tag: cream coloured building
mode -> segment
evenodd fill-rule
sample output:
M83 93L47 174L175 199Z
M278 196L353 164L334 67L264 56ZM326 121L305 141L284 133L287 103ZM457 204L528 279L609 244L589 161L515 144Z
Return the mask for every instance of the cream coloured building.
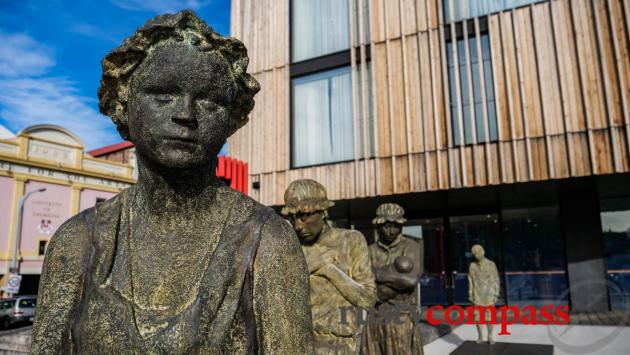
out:
M23 275L21 294L36 293L46 247L53 234L65 220L79 212L113 196L135 182L132 164L124 164L91 157L84 150L84 145L80 138L65 128L53 125L36 125L24 129L14 136L5 135L0 140L0 274L6 275L10 267L14 249L19 200L25 194L31 191L45 188L45 192L36 192L29 196L25 202L23 210L18 259L19 272Z

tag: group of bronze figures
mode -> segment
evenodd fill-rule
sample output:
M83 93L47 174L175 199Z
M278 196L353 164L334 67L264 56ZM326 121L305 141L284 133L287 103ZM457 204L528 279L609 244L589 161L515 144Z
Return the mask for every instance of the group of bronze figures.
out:
M378 241L368 247L364 236L358 231L333 227L328 218L328 208L335 204L328 200L325 188L314 180L305 179L292 182L285 193L285 206L281 213L289 218L301 243L308 267L310 286L310 296L316 354L357 354L359 350L363 354L423 354L419 323L415 323L409 313L417 304L417 290L419 277L422 273L422 245L402 234L402 226L405 221L403 208L397 204L387 203L378 207L373 223L379 233ZM403 314L375 319L366 313L373 312L380 315L397 311ZM400 307L389 309L385 308L396 305Z
M406 318L400 322L359 322L360 312L347 312L343 321L340 314L349 307L367 309L395 303L416 307L417 278L422 272L422 253L419 243L402 235L403 209L396 204L381 205L374 220L380 239L368 248L364 237L357 231L335 228L328 221L327 209L333 205L322 186L311 180L294 181L288 188L282 213L290 219L293 227L267 207L223 185L215 175L216 157L228 137L246 123L260 85L246 71L248 63L247 51L239 40L219 36L191 11L155 17L102 59L103 73L99 94L100 112L111 117L123 138L131 140L136 148L139 175L137 183L113 198L71 218L56 232L49 245L42 271L31 353L36 354L104 353L137 354L353 354L360 350L367 354L422 354L419 327ZM496 301L484 295L492 284L474 283L471 300ZM486 273L491 267L482 263L470 276Z

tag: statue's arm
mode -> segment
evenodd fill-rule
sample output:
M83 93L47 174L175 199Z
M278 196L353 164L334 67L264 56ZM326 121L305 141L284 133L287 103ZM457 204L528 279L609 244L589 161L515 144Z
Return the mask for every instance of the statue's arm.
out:
M316 274L320 274L330 280L343 296L351 303L356 306L363 308L369 308L375 305L376 299L376 288L375 279L368 253L368 248L365 239L361 233L357 231L349 231L351 232L341 238L347 238L347 248L351 256L351 277L333 264L328 264L320 269Z
M254 264L254 280L253 297L255 321L257 327L258 345L261 354L313 354L313 339L311 315L308 270L303 253L296 235L290 225L276 215L272 215L263 228L260 244Z
M398 290L407 290L415 288L422 273L423 268L422 261L422 256L421 252L422 248L422 244L414 241L404 252L403 255L409 257L413 262L413 269L408 273L401 273L397 271L394 264L393 264L380 268L374 270L376 281Z
M474 289L474 284L472 274L472 262L469 266L468 275L467 280L468 278L468 293L469 301L474 303L473 296L474 292L473 287Z
M389 265L374 270L377 282L388 286L398 290L405 290L410 289L415 287L417 282L417 275L413 273L408 273L404 274L397 271L393 263Z
M492 274L494 291L495 303L494 301L495 304L497 299L498 300L500 293L500 281L498 273L498 270L495 263L493 262L493 272Z
M81 298L83 287L83 274L88 257L89 243L87 227L82 213L66 221L57 231L52 238L47 249L41 276L33 332L31 354L67 354L71 352L71 329Z

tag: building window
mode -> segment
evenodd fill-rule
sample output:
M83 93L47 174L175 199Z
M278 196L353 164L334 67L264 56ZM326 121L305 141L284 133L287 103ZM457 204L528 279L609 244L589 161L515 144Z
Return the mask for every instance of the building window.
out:
M608 287L611 309L614 310L626 310L630 309L630 302L628 302L630 292L630 197L612 198L602 199L600 203L601 207L601 223L607 266Z
M444 10L445 22L448 23L485 15L501 11L515 8L534 3L543 1L545 0L444 0Z
M486 257L494 261L498 269L500 280L502 285L501 290L504 290L503 283L503 263L501 249L501 235L499 225L499 214L488 214L485 215L453 216L449 218L449 225L452 236L452 242L453 282L454 287L453 298L454 304L469 304L468 289L468 272L470 263L473 259L471 252L472 245L481 244L484 248ZM502 291L497 304L505 304L505 299Z
M39 242L38 255L41 256L45 255L46 250L48 242L47 240L40 240Z
M104 198L97 197L96 200L96 204L98 204L105 201L107 200Z
M291 41L292 51L292 62L297 62L349 49L350 45L350 34L348 1L328 0L292 0L292 19L291 23L292 31Z
M354 33L356 43L368 43L369 39L369 27L367 2L353 1L354 32L350 29L350 7L348 1L324 0L291 0L291 62L290 68L291 84L291 135L291 167L300 167L344 161L373 155L373 120L370 91L371 79L369 44L365 48L367 66L357 65L352 73L351 50L356 50L356 59L358 65L361 57L359 48L351 48L351 31ZM363 38L359 38L359 16L363 16ZM367 92L365 106L363 100L363 90Z
M522 209L505 209L502 214L505 257L507 296L509 304L522 306L527 305L540 306L557 302L568 302L566 264L564 255L565 249L561 232L559 212L557 206Z
M354 130L352 104L352 94L351 71L349 67L344 67L298 78L293 80L293 128L292 136L294 140L292 160L295 167L354 159Z
M449 83L452 135L453 145L472 144L498 140L496 110L493 82L489 38L486 30L487 22L482 20L479 27L481 34L475 34L475 28L472 22L458 24L456 28L457 38L452 39L448 33L446 46ZM466 31L462 30L464 25L468 27Z

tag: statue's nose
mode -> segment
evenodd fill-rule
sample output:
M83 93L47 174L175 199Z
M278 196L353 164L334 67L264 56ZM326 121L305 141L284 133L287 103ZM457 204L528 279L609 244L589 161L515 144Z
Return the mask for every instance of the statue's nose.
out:
M176 110L173 116L173 121L181 125L192 128L196 128L197 124L196 120L194 116L194 111L193 104L194 106L194 101L191 95L186 94L182 96L180 100L179 99L177 103Z

